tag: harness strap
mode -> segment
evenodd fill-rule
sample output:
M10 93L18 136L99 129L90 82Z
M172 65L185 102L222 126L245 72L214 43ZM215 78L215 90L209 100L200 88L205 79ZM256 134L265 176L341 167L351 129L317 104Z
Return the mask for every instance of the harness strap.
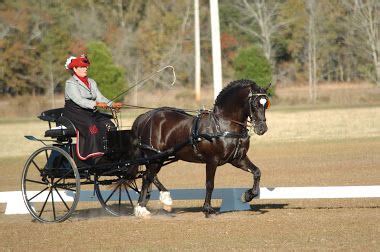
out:
M139 146L140 148L152 151L158 154L163 157L167 157L174 154L181 149L187 145L191 144L192 145L197 156L203 161L203 157L199 153L197 147L197 143L205 139L210 142L211 142L215 139L223 137L228 138L236 138L238 142L233 153L233 160L236 156L241 143L241 139L244 138L249 137L247 128L241 133L232 132L228 131L215 133L211 134L207 133L203 133L199 134L199 127L200 117L201 113L194 118L192 127L191 131L191 135L188 140L182 143L178 144L171 148L167 150L163 151L156 149L151 145L143 144L140 141ZM220 128L215 117L213 116L215 120L215 123L218 129Z
M198 132L199 128L200 114L199 114L194 118L191 132L191 136L190 141L192 145L196 144L199 140L198 141L199 136Z
M217 138L225 137L226 138L246 138L248 135L248 131L246 130L242 133L231 132L227 131L213 134L204 133L206 134L197 134L198 138L203 138L211 142L212 142L212 139Z
M213 134L207 133L203 133L199 134L199 127L200 115L203 113L199 113L194 119L191 132L191 141L193 145L202 140L201 139L201 138L205 139L211 142L215 138L219 138L223 137L228 138L246 138L248 135L248 131L245 127L243 132L241 133L227 131L214 133ZM214 113L208 112L207 113L211 115L218 130L220 130L220 127ZM238 123L243 126L246 126L246 124L232 120L231 119L232 122L237 123Z

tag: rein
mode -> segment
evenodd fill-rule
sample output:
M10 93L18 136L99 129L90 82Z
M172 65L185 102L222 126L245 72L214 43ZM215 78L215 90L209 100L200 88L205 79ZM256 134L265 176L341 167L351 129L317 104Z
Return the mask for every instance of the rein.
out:
M173 86L175 84L176 80L176 75L174 67L170 65L168 65L158 70L147 77L134 83L133 85L126 90L123 91L111 99L110 102L114 101L119 98L123 95L127 93L133 88L143 84L154 77L156 75L168 68L171 69L173 75L173 79L171 84L169 85Z
M134 105L126 104L122 106L122 108L131 109L144 109L151 110L158 109L161 107L152 107L140 106ZM177 108L175 109L181 110L185 112L197 113L200 110L195 110L179 108Z
M229 121L230 121L243 127L243 128L247 128L248 124L248 120L244 121L246 122L241 122L234 120L230 119Z

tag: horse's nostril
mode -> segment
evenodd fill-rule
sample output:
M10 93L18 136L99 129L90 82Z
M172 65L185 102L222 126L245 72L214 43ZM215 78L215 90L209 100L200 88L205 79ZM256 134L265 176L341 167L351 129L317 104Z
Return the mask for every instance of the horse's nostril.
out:
M257 128L258 133L261 135L263 134L267 131L267 127L265 123L260 123Z

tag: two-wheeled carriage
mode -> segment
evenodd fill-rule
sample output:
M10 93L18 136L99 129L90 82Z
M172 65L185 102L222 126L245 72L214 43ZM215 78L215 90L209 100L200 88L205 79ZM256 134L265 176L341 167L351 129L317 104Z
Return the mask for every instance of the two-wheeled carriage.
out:
M68 218L75 209L79 199L80 186L92 184L100 202L107 211L118 216L124 208L121 202L125 199L132 203L128 188L139 194L138 204L134 209L135 216L144 217L150 214L146 208L149 198L152 183L156 185L161 192L168 192L156 177L162 166L178 160L206 164L206 196L202 211L208 216L217 212L211 206L211 199L214 183L216 167L228 163L253 175L253 186L242 195L243 201L248 202L259 195L261 173L259 168L251 162L247 154L250 144L249 129L258 135L263 135L267 130L265 112L271 105L267 93L270 85L264 89L251 80L238 80L232 82L222 90L215 101L213 110L201 112L195 117L180 109L165 107L154 109L138 116L132 126L132 131L110 131L107 140L107 151L104 157L105 162L101 162L91 165L80 162L74 154L76 150L72 142L76 131L71 122L61 116L62 110L52 110L41 114L40 119L57 124L58 128L48 130L44 135L52 138L53 144L41 148L32 154L25 166L22 179L22 189L25 202L32 215L40 221L62 221ZM65 199L70 196L74 199L69 204ZM145 165L145 170L140 170L139 165ZM137 181L141 178L140 191ZM111 185L112 190L103 190ZM43 200L39 205L34 203L40 202L40 196ZM28 139L39 140L32 137Z
M38 118L49 123L49 128L45 133L45 139L38 139L32 136L26 136L27 139L42 142L44 146L35 151L26 161L22 175L22 193L25 204L32 216L40 222L61 222L69 218L76 209L80 196L81 187L93 186L94 192L103 208L109 213L117 216L130 213L133 208L133 202L130 193L140 193L139 185L145 171L142 165L157 162L163 163L172 161L171 153L167 152L159 154L149 158L140 158L134 153L138 150L130 130L123 130L109 131L104 142L106 152L99 161L81 161L76 154L76 146L73 140L78 136L74 124L62 115L63 108L44 111Z

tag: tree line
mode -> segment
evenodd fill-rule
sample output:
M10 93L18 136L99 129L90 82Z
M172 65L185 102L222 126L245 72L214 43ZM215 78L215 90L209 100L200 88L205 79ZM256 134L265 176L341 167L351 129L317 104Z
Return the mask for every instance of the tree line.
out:
M173 65L176 69L178 83L182 85L194 85L194 17L193 0L82 0L0 0L0 95L44 94L62 91L65 80L69 77L64 67L65 59L72 54L77 55L87 52L95 45L94 53L108 55L111 59L107 64L115 67L97 68L97 71L117 71L113 73L104 73L114 82L127 84L132 83L165 65ZM319 81L369 81L380 85L380 45L379 41L380 25L380 1L376 0L242 0L233 1L219 0L223 71L223 78L228 79L244 77L254 79L261 74L254 71L262 71L253 62L258 54L266 60L269 67L262 67L266 71L270 70L267 79L277 84L287 85L296 82L309 82L311 99L316 99L316 86ZM200 5L202 85L212 84L211 45L209 6L209 0L201 0ZM171 81L164 77L156 80L154 85L159 86ZM108 77L99 78L107 82ZM116 80L111 76L119 76ZM257 62L264 62L261 58Z

